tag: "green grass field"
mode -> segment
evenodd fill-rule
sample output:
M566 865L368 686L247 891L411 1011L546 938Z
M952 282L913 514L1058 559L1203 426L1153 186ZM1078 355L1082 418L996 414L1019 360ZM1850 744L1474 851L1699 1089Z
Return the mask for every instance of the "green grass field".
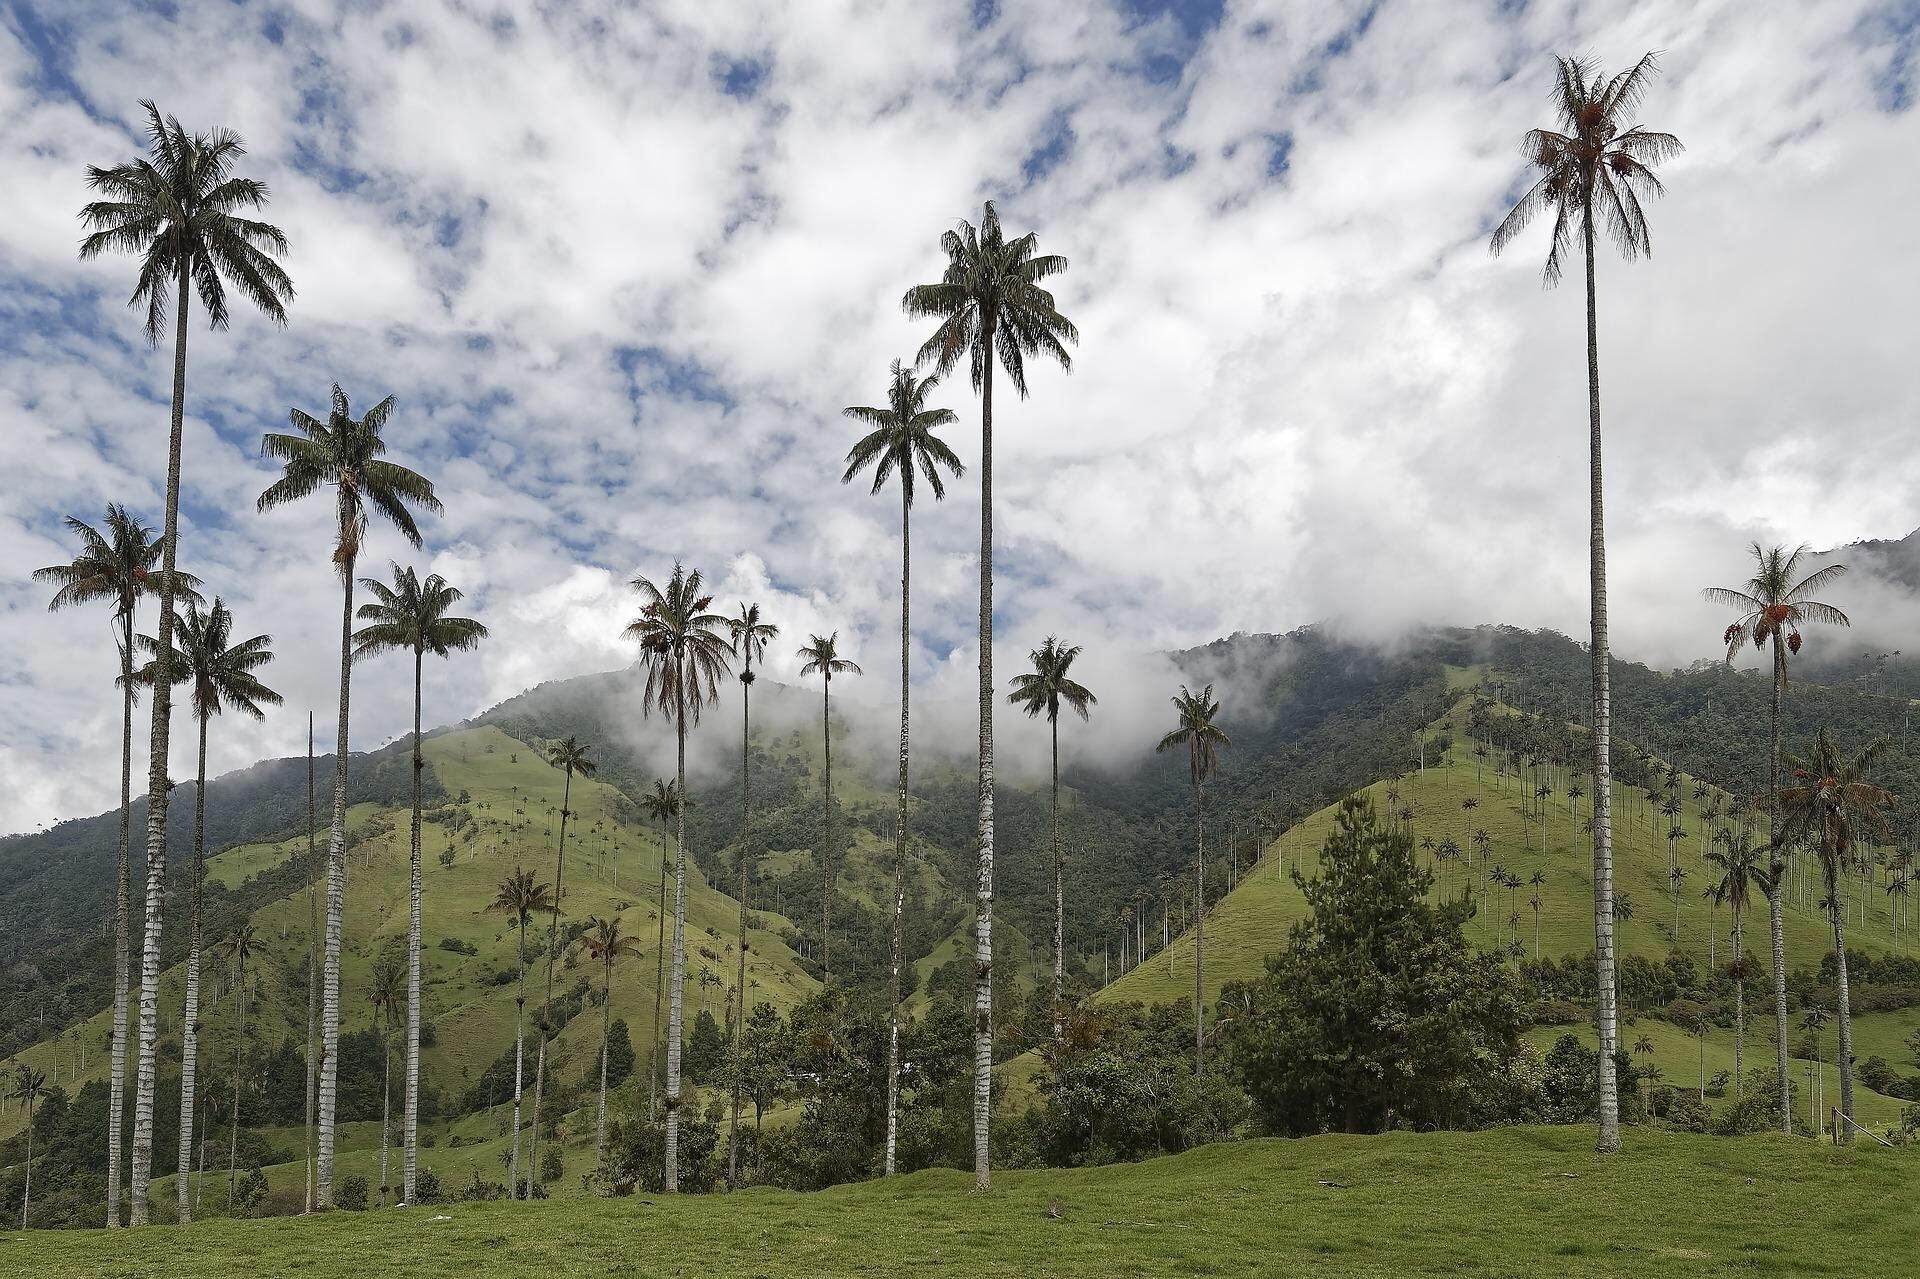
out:
M1773 1136L1728 1140L1629 1130L1627 1150L1606 1160L1592 1154L1587 1128L1531 1129L1479 1133L1246 1141L1125 1167L997 1173L991 1193L975 1195L970 1174L941 1170L807 1194L752 1189L735 1195L472 1204L253 1222L203 1221L186 1230L153 1227L137 1239L92 1230L0 1237L0 1275L53 1279L132 1279L181 1273L216 1279L347 1276L478 1277L519 1275L670 1276L1049 1276L1198 1275L1675 1277L1829 1273L1864 1279L1912 1273L1911 1199L1920 1188L1920 1154L1869 1147L1849 1152Z

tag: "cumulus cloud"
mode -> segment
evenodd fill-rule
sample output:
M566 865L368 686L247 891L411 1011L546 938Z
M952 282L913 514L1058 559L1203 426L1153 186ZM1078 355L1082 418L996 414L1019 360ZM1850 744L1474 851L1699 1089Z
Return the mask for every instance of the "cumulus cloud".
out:
M1546 115L1551 53L1668 51L1645 117L1688 142L1655 215L1652 261L1599 263L1616 649L1660 664L1712 653L1721 621L1696 588L1742 577L1748 538L1830 545L1909 530L1920 463L1906 446L1920 398L1908 370L1912 211L1920 192L1912 17L1890 0L1805 5L1419 4L916 3L384 6L305 0L264 7L45 2L0 17L0 162L11 196L0 250L0 573L1 829L21 829L112 802L113 658L102 617L50 615L24 570L66 556L58 520L121 500L158 521L171 351L146 349L126 308L132 264L74 260L83 167L135 153L142 95L195 126L241 130L289 237L299 297L285 332L248 315L191 339L182 556L281 652L271 676L295 710L215 733L216 770L300 746L299 709L332 704L339 595L327 562L327 503L256 517L259 435L341 382L362 406L396 393L391 455L436 478L447 508L419 554L377 530L362 569L399 557L445 572L496 634L478 653L429 667L428 716L454 721L540 680L623 666L633 575L701 565L729 600L758 597L787 629L768 674L794 680L797 636L835 629L868 670L844 703L886 757L897 646L897 506L836 482L850 434L838 408L879 398L886 366L926 336L898 310L902 290L939 273L938 233L986 199L1073 263L1057 293L1083 334L1071 374L1036 367L1031 399L999 398L997 671L1009 677L1047 632L1084 645L1104 726L1062 738L1084 763L1149 748L1176 677L1156 654L1224 634L1332 619L1352 634L1386 637L1410 624L1500 621L1579 632L1585 618L1585 386L1579 289L1537 287L1545 229L1490 261L1484 239L1522 179L1515 142ZM972 476L916 513L914 673L925 749L970 753L977 488ZM356 671L354 746L374 747L407 727L407 673L397 660ZM962 458L977 464L976 403L961 378L943 388ZM1848 582L1834 592L1863 628L1911 599ZM1006 721L1000 754L1017 776L1040 768L1044 733Z

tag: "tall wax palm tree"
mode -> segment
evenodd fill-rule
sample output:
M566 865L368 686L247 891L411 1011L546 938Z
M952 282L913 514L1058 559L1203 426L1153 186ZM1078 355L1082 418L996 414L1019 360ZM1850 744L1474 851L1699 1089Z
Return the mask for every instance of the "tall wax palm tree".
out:
M1523 138L1522 152L1539 177L1493 232L1489 250L1498 255L1538 215L1551 210L1555 224L1542 278L1549 287L1560 280L1564 258L1578 247L1585 262L1589 454L1589 535L1591 623L1594 885L1599 1038L1599 1150L1604 1153L1619 1149L1618 1091L1613 1069L1618 1040L1612 858L1611 715L1602 454L1595 284L1596 234L1600 225L1627 260L1652 252L1642 200L1664 191L1651 167L1678 153L1682 144L1672 135L1628 123L1656 73L1657 57L1648 52L1629 70L1607 77L1588 59L1559 57L1553 99L1561 129L1532 129Z
M835 887L836 828L832 786L830 700L831 680L835 674L862 674L859 665L838 656L837 631L826 636L812 635L798 653L803 660L802 677L817 674L823 677L823 739L824 761L823 784L824 807L820 857L822 879L822 985L831 984L830 939L831 903Z
M237 1023L235 1030L233 1078L233 1100L230 1113L228 1213L231 1217L238 1184L237 1141L241 1109L241 1094L248 999L246 980L247 967L258 940L254 924L244 919L236 928L233 935L221 948L221 957L234 967ZM204 1175L204 1154L201 1168Z
M952 410L927 408L926 398L939 381L937 374L921 378L897 360L891 364L887 406L849 406L843 415L872 428L849 449L843 484L870 468L873 472L872 494L879 493L889 478L898 474L901 499L902 590L901 599L901 717L896 816L893 921L891 937L887 1131L884 1166L887 1176L895 1172L897 1139L900 973L903 963L901 931L906 880L909 814L910 606L911 562L910 515L919 476L923 478L937 501L945 496L943 469L957 477L965 472L960 460L934 431L958 421Z
M1838 1141L1851 1144L1854 1109L1848 967L1845 946L1845 909L1841 894L1844 877L1858 870L1862 857L1857 838L1891 840L1891 831L1883 813L1894 803L1890 793L1867 780L1875 763L1892 745L1890 738L1876 738L1850 759L1841 750L1824 727L1817 734L1806 759L1787 759L1798 784L1778 790L1773 803L1779 808L1781 841L1805 840L1815 845L1826 889L1825 903L1833 935L1837 977L1835 999L1839 1038L1837 1061L1840 1074L1841 1110L1850 1125L1835 1133Z
M116 858L114 984L107 1140L108 1163L107 1227L120 1226L121 1144L128 1018L129 869L133 710L136 697L133 664L135 615L141 596L158 594L165 546L121 504L110 504L100 531L71 515L65 524L78 537L81 548L70 563L35 570L34 580L57 586L48 611L105 601L113 606L112 624L119 656L122 710L120 806ZM177 571L173 576L176 597L198 602L198 579Z
M162 896L165 869L169 747L180 489L190 295L197 293L214 330L228 326L228 286L281 326L294 292L291 280L275 259L287 253L287 240L278 228L245 215L266 206L266 184L233 173L245 149L239 136L226 128L190 135L175 117L163 117L152 101L140 102L147 119L147 154L108 168L88 165L87 186L102 198L83 206L82 261L110 253L130 253L142 259L130 306L145 308L144 333L150 345L158 345L172 310L174 354L157 634L159 671L150 730L145 914L131 1178L131 1224L146 1225L152 1156Z
M343 586L333 811L329 837L327 896L321 1008L322 1052L317 1104L318 1114L315 1203L322 1211L332 1206L342 930L346 864L346 807L354 581L354 568L370 527L369 508L382 514L417 548L422 542L410 505L438 514L441 508L430 480L382 457L387 447L382 435L396 401L390 395L355 420L346 393L335 384L326 422L295 408L289 418L298 434L268 433L262 441L262 455L284 462L283 474L258 497L257 508L263 513L331 486L335 496L336 528L332 559Z
M1176 710L1177 726L1158 742L1156 752L1164 752L1181 745L1187 746L1190 780L1195 796L1197 820L1196 835L1194 931L1195 935L1195 1049L1196 1075L1204 1068L1204 1007L1205 825L1205 785L1218 766L1220 753L1231 746L1231 740L1213 721L1220 709L1209 684L1196 696L1183 685L1179 694L1170 699Z
M17 1068L11 1096L23 1103L27 1111L25 1120L26 1148L23 1169L23 1185L21 1211L21 1229L27 1229L31 1190L31 1176L33 1160L33 1116L36 1103L44 1095L47 1085L46 1073L22 1062Z
M937 326L916 357L943 375L965 355L981 405L981 511L978 687L979 737L977 863L975 894L974 1139L976 1185L984 1191L990 1183L988 1132L990 1119L992 1063L993 750L992 717L995 688L992 660L993 567L992 503L993 371L996 359L1019 397L1027 396L1026 364L1029 358L1049 357L1071 370L1067 344L1077 342L1076 327L1061 314L1043 282L1067 269L1065 257L1038 254L1033 232L1006 240L993 201L986 201L978 229L964 221L942 235L941 248L949 261L939 282L911 287L903 297L903 309L912 317L937 319Z
M190 1178L196 1101L195 1080L198 1063L202 912L205 871L205 794L208 727L212 717L230 707L259 720L264 719L263 705L280 705L281 696L261 682L255 672L273 659L270 636L260 635L237 641L233 639L233 618L223 599L216 597L208 612L191 603L180 620L174 681L191 685L190 702L197 725L197 757L191 897L182 1039L182 1079L176 1188L180 1223L191 1221ZM141 672L144 681L158 677L154 663ZM142 645L152 652L158 643L142 635Z
M310 1214L314 1209L314 1168L316 1156L317 1085L318 1077L317 1039L319 996L319 967L318 858L316 844L316 809L314 743L314 713L310 710L307 761L307 865L303 873L307 881L308 926L307 931L307 1022L306 1031L303 1169L304 1179L303 1211Z
M1029 654L1034 670L1016 676L1008 700L1032 717L1046 716L1051 738L1050 840L1053 868L1054 925L1053 950L1053 1037L1057 1047L1061 1039L1063 1007L1064 927L1063 851L1059 835L1058 810L1058 717L1063 704L1086 721L1091 706L1097 704L1097 697L1068 674L1082 648L1062 644L1053 636L1047 636L1040 647Z
M379 1025L383 1067L382 1111L379 1174L380 1203L384 1206L390 1189L389 1171L391 1086L391 1065L390 1038L395 1015L407 997L407 987L403 970L388 957L384 957L374 965L367 997L374 1010Z
M665 834L679 816L680 794L677 783L656 779L652 791L642 797L642 808L648 820L660 823L663 831L663 848L658 892L655 1001L649 1060L649 1119L656 1113L663 1025L662 1010L665 988L666 922L668 911L666 882L668 862L664 849Z
M1735 1062L1734 1078L1736 1097L1743 1091L1744 1001L1745 955L1743 939L1743 920L1754 890L1771 896L1778 864L1771 856L1763 863L1762 854L1748 834L1740 833L1732 836L1723 849L1715 848L1705 853L1705 860L1719 872L1720 878L1709 890L1716 905L1724 902L1731 914L1734 957L1731 967L1735 988Z
M619 916L590 919L585 941L589 955L602 963L604 974L603 1023L603 1041L600 1059L599 1097L596 1117L595 1140L595 1171L603 1167L606 1126L607 1078L610 1039L611 997L614 964L619 958L639 954L637 942L623 932Z
M1800 627L1817 623L1846 627L1850 621L1841 610L1813 598L1813 594L1847 572L1844 564L1829 565L1800 577L1802 561L1808 552L1804 545L1789 552L1782 546L1764 548L1756 542L1750 546L1756 571L1743 588L1707 588L1702 594L1710 602L1734 609L1737 616L1723 635L1729 663L1748 642L1759 648L1770 646L1772 670L1767 793L1765 801L1769 811L1770 843L1767 872L1779 1114L1782 1131L1792 1132L1788 1035L1784 914L1785 856L1779 836L1781 811L1776 799L1780 778L1783 697L1788 684L1788 658L1801 648Z
M713 597L703 592L702 575L677 565L663 589L642 575L632 583L643 599L641 613L623 633L640 644L647 680L643 695L643 714L658 710L674 719L677 747L676 794L682 798L677 807L672 975L670 984L665 1098L664 1189L677 1192L681 1045L685 965L686 839L686 735L689 722L697 723L704 704L717 700L719 678L731 672L731 652L723 635L728 619L709 611Z
M509 1155L508 1174L510 1195L519 1195L518 1173L523 1083L525 982L527 960L526 933L531 918L552 908L553 902L548 885L536 884L533 872L517 869L500 884L490 908L502 910L510 916L517 931L518 985L516 995L516 1039L512 1129L513 1137Z
M572 735L548 748L547 763L564 771L563 799L557 849L553 912L550 918L547 940L547 967L541 1014L539 1019L540 1043L535 1076L534 1109L535 1121L530 1143L530 1198L533 1172L539 1167L540 1122L547 1047L555 1028L550 1025L552 989L555 964L560 947L557 924L563 899L564 846L569 812L571 779L576 774L590 778L597 769L586 748Z
M759 604L742 602L728 624L732 652L744 662L739 677L742 689L742 835L737 861L739 917L732 1054L733 1058L728 1147L728 1186L738 1186L738 1127L741 1104L740 1094L743 1026L745 1021L746 971L749 920L748 903L748 872L750 863L752 826L750 748L751 734L750 695L755 678L754 661L764 659L766 645L779 636L779 626L763 621Z
M422 749L422 691L424 655L446 658L456 651L469 651L488 635L486 626L473 619L449 615L449 609L464 596L436 573L422 580L412 568L392 563L392 586L373 577L360 580L375 599L360 606L356 615L364 625L353 634L354 661L392 650L412 653L414 674L408 957L403 1132L403 1167L402 1202L413 1203L416 1190L422 923L422 775L425 765Z

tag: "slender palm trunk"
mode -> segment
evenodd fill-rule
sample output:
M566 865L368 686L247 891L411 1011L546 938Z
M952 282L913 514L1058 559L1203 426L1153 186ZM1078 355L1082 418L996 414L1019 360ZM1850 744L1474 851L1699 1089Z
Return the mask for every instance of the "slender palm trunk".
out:
M1744 1037L1744 961L1742 911L1736 910L1734 914L1733 931L1735 986L1735 1056L1736 1060L1734 1082L1736 1098L1742 1096L1744 1071L1743 1059Z
M603 1005L603 1043L600 1058L600 1070L599 1093L596 1120L595 1153L595 1168L597 1173L603 1166L606 1126L607 1084L607 1073L610 1037L612 956L610 952L606 963L605 982L605 997Z
M21 1230L27 1229L30 1203L32 1159L34 1097L30 1094L27 1099L26 1146L26 1159L24 1171L23 1194L21 1212Z
M389 1010L383 1008L381 1041L383 1064L383 1081L381 1135L379 1174L380 1204L385 1205L390 1186L389 1175L391 1079L390 1025L391 1017Z
M750 745L750 693L752 682L752 637L748 635L743 677L742 832L738 863L739 932L737 950L736 994L732 1052L733 1061L728 1144L728 1186L738 1187L738 1129L741 1106L740 1080L746 995L746 955L748 943L748 869L751 852Z
M1621 1143L1615 1058L1618 1048L1617 996L1614 942L1614 909L1611 804L1612 796L1610 751L1611 717L1602 451L1598 355L1593 214L1590 198L1583 212L1586 281L1590 454L1590 578L1593 747L1594 899L1598 1003L1599 1061L1599 1130L1596 1149L1601 1153L1617 1152Z
M184 1225L192 1221L191 1172L196 1100L195 1083L199 1029L201 945L204 869L204 798L208 717L204 712L198 714L198 741L191 894L185 1001L182 1029L182 1075L176 1185L179 1222Z
M1784 650L1777 632L1773 637L1773 676L1768 762L1770 878L1768 888L1769 919L1781 1131L1792 1133L1791 1092L1784 927L1784 874L1781 867L1779 805L1778 801L1781 745L1782 707L1786 668Z
M1829 912L1834 941L1837 983L1836 996L1836 1012L1838 1024L1838 1047L1836 1062L1839 1073L1841 1112L1846 1122L1835 1125L1835 1140L1837 1144L1851 1145L1854 1139L1852 1122L1855 1114L1852 1063L1853 1059L1849 977L1845 943L1844 904L1839 900L1838 879L1836 875L1832 881L1836 887L1830 895Z
M108 1159L106 1227L120 1228L122 1157L121 1146L128 1033L130 818L132 764L131 760L134 699L132 654L134 611L126 606L121 612L121 682L123 698L121 793L116 861L114 981L107 1144Z
M336 755L332 818L329 838L321 1009L322 1054L318 1092L317 1142L315 1200L317 1210L329 1210L333 1205L333 1183L344 902L346 870L346 827L354 556L348 556L340 565L343 589Z
M540 1045L535 1077L533 1128L530 1144L529 1190L528 1197L532 1198L533 1185L537 1177L545 1062L550 1036L551 996L555 964L558 950L557 927L561 906L564 863L564 844L570 804L570 786L572 770L569 766L566 770L557 853L553 916L548 930L546 979L540 1023Z
M663 837L658 894L655 1001L649 1060L649 1118L655 1118L658 1112L658 1096L661 1079L663 1029L662 1012L665 987L666 927L668 909L667 886L667 858Z
M416 1187L422 980L422 774L424 767L422 747L422 649L415 647L414 734L412 765L412 805L410 858L410 903L408 953L408 1001L404 1090L402 1203L414 1203Z
M318 927L316 821L314 760L314 715L310 712L307 780L308 838L307 862L309 915L307 941L307 1027L305 1066L305 1143L303 1161L305 1176L305 1211L311 1213L315 1207L316 1114L318 1066L316 1052L318 1003Z
M685 814L687 806L685 751L686 723L685 670L681 671L675 710L677 745L677 779L678 793L673 938L665 1092L666 1122L664 1161L664 1190L670 1194L678 1191L678 1155L682 1024L683 1020L683 989L685 970L684 939L686 892L686 841Z
M823 669L824 824L822 838L821 870L823 878L822 895L822 985L831 985L830 945L831 904L835 883L835 872L833 864L834 844L834 814L831 757L830 691L831 669Z
M232 1215L237 1189L237 1138L241 1114L241 1087L247 1011L244 961L238 966L237 975L238 1023L234 1044L233 1097L230 1123L229 1176L227 1212Z
M1196 876L1194 999L1195 1003L1195 1069L1197 1077L1204 1069L1204 923L1206 911L1205 890L1205 786L1196 782L1197 824Z
M890 951L890 983L888 1043L888 1083L884 1174L890 1176L896 1171L899 1087L899 1015L902 957L902 923L906 874L909 809L910 609L910 505L906 471L901 476L902 514L901 709L894 871L894 895Z
M520 1188L518 1179L524 1054L524 1016L526 960L525 933L529 918L523 914L519 917L519 933L517 944L519 974L516 1001L516 1040L511 1142L508 1170L508 1185L510 1197L518 1196Z
M982 418L979 650L979 688L977 871L975 906L975 977L973 1123L976 1189L983 1191L990 1187L989 1133L991 1113L992 1052L992 958L994 773L992 723L993 706L992 613L993 552L992 531L992 448L993 318L989 315L984 326L981 394Z
M168 770L172 693L175 586L191 262L183 259L176 282L175 356L164 521L163 573L160 591L149 758L146 881L134 1116L130 1184L130 1224L147 1225L151 1209L148 1200L152 1163L163 889L166 863L166 828L169 794Z
M1052 1000L1053 1008L1052 1029L1053 1039L1056 1049L1060 1046L1063 1033L1064 898L1063 880L1064 858L1059 831L1058 751L1057 706L1049 714L1051 742L1050 836L1052 854L1054 913L1053 941Z

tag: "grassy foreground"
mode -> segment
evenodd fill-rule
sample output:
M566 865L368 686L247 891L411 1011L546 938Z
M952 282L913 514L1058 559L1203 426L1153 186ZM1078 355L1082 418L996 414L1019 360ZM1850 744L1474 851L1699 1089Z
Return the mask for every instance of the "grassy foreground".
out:
M968 1174L941 1170L810 1195L757 1189L732 1196L467 1205L260 1222L212 1222L140 1233L68 1232L0 1236L0 1276L208 1276L543 1276L1082 1275L1519 1275L1595 1276L1843 1273L1854 1279L1911 1273L1909 1202L1920 1188L1920 1155L1875 1147L1849 1152L1773 1135L1731 1141L1630 1129L1628 1152L1604 1161L1591 1153L1588 1128L1530 1129L1477 1133L1245 1141L1127 1167L997 1174L991 1194L975 1199Z

